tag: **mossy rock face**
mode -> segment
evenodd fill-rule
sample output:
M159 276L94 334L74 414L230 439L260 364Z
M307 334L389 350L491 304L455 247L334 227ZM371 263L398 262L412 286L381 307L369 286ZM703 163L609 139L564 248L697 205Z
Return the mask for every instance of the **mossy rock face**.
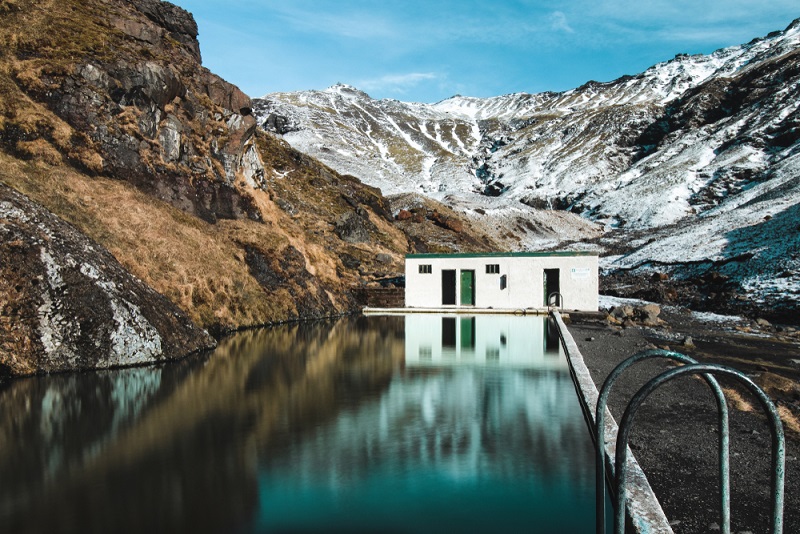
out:
M167 299L131 275L103 248L51 213L10 188L0 184L0 304L3 319L0 323L0 370L11 375L81 369L93 369L136 364L180 357L216 345L208 333L196 327L187 316Z
M241 90L201 67L196 24L191 14L174 5L156 0L90 0L86 2L20 2L28 32L16 34L14 24L19 15L7 16L8 25L0 24L0 41L9 44L2 58L10 64L10 98L0 105L0 115L7 115L6 124L0 123L0 142L20 156L55 162L61 153L64 162L126 180L144 191L208 221L224 218L259 218L242 193L230 187L243 176L258 186L264 171L262 164L247 156L254 144L255 121L250 115L250 99ZM85 137L83 153L53 133L65 128ZM29 144L41 139L42 147Z

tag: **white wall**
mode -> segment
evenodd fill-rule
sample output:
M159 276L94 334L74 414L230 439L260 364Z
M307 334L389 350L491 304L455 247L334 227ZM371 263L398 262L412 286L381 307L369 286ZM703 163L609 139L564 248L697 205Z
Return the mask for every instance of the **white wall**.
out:
M513 309L545 308L544 282L544 269L558 269L560 273L560 292L563 298L563 309L594 311L598 310L598 256L593 254L561 254L549 255L542 253L519 253L505 256L481 255L411 255L406 257L406 307L431 308L449 307L442 305L442 271L446 269L456 269L456 308L460 308L460 271L465 270L475 270L475 308ZM497 264L500 268L500 274L486 274L486 264ZM419 273L419 265L431 265L432 272L428 274ZM501 275L506 275L507 285L505 289L500 288Z

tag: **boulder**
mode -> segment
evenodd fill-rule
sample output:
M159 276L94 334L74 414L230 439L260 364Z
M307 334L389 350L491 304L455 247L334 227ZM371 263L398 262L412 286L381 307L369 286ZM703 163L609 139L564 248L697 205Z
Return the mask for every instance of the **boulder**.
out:
M108 251L44 208L7 186L0 185L0 372L14 375L127 366L177 358L215 346L213 338L193 324L186 314L164 297L125 270Z
M375 229L374 225L367 219L360 216L354 211L350 211L345 213L336 221L334 231L343 241L350 243L358 243L370 241L370 232Z
M296 127L292 125L290 119L286 117L273 112L269 114L262 125L265 130L273 132L282 135L293 131L297 131Z
M436 211L435 211L430 214L428 218L437 225L441 227L460 234L464 229L464 225L462 221L453 217L443 215Z
M656 304L647 304L636 310L637 319L645 326L659 326L662 322L659 316L661 312L661 308Z
M613 307L610 311L609 315L617 320L622 321L633 316L634 312L634 308L629 305L624 305Z
M201 85L207 95L213 103L232 112L244 115L249 115L252 111L252 105L250 97L243 92L236 86L224 80L218 76L204 69L201 79Z

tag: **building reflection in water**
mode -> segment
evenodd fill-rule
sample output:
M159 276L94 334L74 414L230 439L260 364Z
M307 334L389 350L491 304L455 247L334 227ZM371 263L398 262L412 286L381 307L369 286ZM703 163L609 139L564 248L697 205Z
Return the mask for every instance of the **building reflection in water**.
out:
M449 365L455 362L478 364L494 364L534 369L569 370L563 354L554 321L539 317L522 317L509 315L447 316L424 314L410 314L405 316L405 360L407 365Z
M394 374L386 389L374 392L326 423L310 430L282 453L265 459L260 467L261 511L257 525L278 529L296 526L312 529L321 524L335 524L345 529L379 529L389 523L402 531L434 531L441 528L490 532L501 528L526 530L537 524L539 531L590 531L593 527L593 463L590 440L558 337L548 336L547 320L541 317L489 316L446 316L411 314L405 316L404 370Z

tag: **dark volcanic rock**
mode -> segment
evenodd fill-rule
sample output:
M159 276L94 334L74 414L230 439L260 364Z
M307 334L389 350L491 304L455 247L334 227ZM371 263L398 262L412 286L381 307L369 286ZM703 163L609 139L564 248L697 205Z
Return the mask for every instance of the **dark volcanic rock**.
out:
M248 218L260 221L258 210L252 205L247 188L234 188L234 182L242 177L250 188L263 188L264 167L255 147L256 120L251 116L251 99L237 87L201 66L196 24L191 14L171 4L157 0L135 0L120 2L110 0L108 12L102 15L86 7L87 17L107 17L107 24L116 31L102 37L115 42L113 56L92 51L76 56L69 68L48 69L47 76L18 79L19 86L30 98L43 104L76 130L74 137L83 140L89 150L96 152L94 171L128 181L145 192L209 222L222 218ZM36 59L19 56L21 72L29 63L56 61L47 50L40 50ZM30 142L37 137L48 139L50 129L44 127L39 131L26 134ZM58 145L70 162L76 161L69 149L74 142Z
M159 0L131 0L134 6L151 20L168 31L172 37L185 46L200 63L201 58L199 45L196 39L198 35L198 27L192 15L181 8L170 3Z
M183 357L187 354L214 346L214 340L204 331L196 327L185 314L164 297L126 271L108 251L39 205L4 185L0 185L0 373L21 375L33 373L130 365Z
M282 135L293 131L297 131L296 127L292 125L291 121L287 117L274 113L270 113L262 125L265 130L273 132Z
M341 239L349 243L360 243L369 241L371 232L375 230L375 227L369 219L353 211L344 213L335 224L335 232Z

